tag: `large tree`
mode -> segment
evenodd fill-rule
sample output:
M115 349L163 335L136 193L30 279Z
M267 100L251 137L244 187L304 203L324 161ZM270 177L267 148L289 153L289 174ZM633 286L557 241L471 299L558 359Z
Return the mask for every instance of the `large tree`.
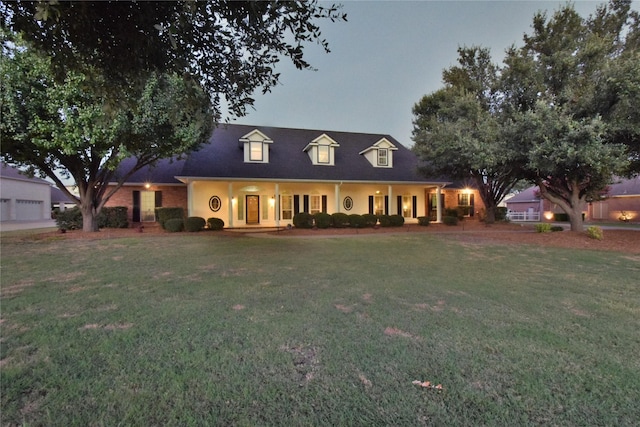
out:
M581 231L583 227L582 213L588 201L606 187L615 174L630 173L629 165L637 165L640 146L639 110L640 98L640 22L638 13L630 9L630 1L617 0L599 7L593 15L583 19L571 6L565 6L548 18L545 13L538 13L533 20L533 33L524 37L524 47L508 49L502 74L503 112L510 119L511 138L518 142L527 160L523 165L525 178L538 185L542 196L561 207L569 216L572 230Z
M328 43L321 35L318 20L347 20L339 6L311 1L287 1L283 2L223 0L197 1L67 1L47 0L43 1L0 1L1 25L21 34L34 46L51 57L55 69L62 71L87 64L102 71L106 79L116 85L144 84L144 76L150 71L185 73L192 75L205 87L212 100L217 119L226 107L232 115L242 116L253 102L253 93L260 88L266 93L278 83L279 75L274 67L283 58L288 58L299 68L312 68L303 55L307 43L319 43L325 51L329 51Z
M50 177L68 196L77 200L82 210L84 231L98 231L96 218L105 203L131 173L160 159L179 155L193 149L209 137L212 126L212 115L208 96L191 78L171 73L149 73L143 85L136 89L121 90L111 87L112 93L108 98L103 90L105 82L101 74L88 66L82 71L70 70L55 79L51 60L15 39L3 40L0 67L0 76L2 80L0 137L1 141L0 154L5 162L26 167L29 172ZM115 186L108 185L113 179L113 174L121 159L134 156L137 161ZM79 199L69 192L61 180L66 177L72 177L79 191Z
M270 91L280 80L275 68L281 58L288 58L299 68L311 68L302 53L309 42L317 42L328 53L328 44L321 36L317 19L347 20L338 6L321 5L316 1L265 2L221 0L197 2L191 1L150 2L56 1L43 1L0 1L0 21L4 38L19 34L27 43L3 43L2 62L2 123L1 132L3 160L49 177L62 187L60 176L71 176L79 189L85 231L96 230L95 216L118 187L106 188L113 171L124 157L135 156L138 163L121 180L145 165L194 149L207 138L211 124L224 116L243 116L252 103L255 90Z
M458 180L471 181L478 190L486 209L485 222L494 223L497 206L518 182L519 178L518 154L511 145L511 141L504 138L499 113L499 99L497 91L498 69L491 61L489 50L484 47L459 48L459 65L443 71L444 88L422 98L413 108L414 120L413 139L415 143L413 150L425 161L423 171L427 175L444 175Z

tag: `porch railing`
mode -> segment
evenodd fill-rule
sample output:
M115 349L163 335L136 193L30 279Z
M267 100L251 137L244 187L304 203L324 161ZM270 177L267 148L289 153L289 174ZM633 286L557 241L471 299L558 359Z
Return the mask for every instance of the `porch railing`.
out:
M508 215L509 220L514 221L540 221L540 212L509 212Z

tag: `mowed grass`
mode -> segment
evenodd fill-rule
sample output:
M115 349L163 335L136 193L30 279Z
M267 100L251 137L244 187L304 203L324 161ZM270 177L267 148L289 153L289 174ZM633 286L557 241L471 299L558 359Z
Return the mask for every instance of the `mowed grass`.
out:
M453 237L416 234L326 238L226 237L211 232L121 239L40 241L12 239L2 242L1 275L1 425L142 425L300 425L636 425L640 417L640 258L620 253L467 243ZM416 379L442 385L443 391L411 384Z

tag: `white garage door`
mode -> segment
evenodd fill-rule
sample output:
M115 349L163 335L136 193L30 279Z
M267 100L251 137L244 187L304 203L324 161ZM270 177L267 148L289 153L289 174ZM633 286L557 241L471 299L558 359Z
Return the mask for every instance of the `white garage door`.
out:
M42 220L43 201L26 200L16 200L16 220Z
M5 221L10 219L10 200L8 199L0 199L0 221Z

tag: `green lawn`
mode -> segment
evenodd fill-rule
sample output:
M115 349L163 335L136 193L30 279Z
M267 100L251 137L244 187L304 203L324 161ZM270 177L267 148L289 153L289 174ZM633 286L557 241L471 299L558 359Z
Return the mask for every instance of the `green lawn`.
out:
M235 237L201 233L104 240L63 240L3 239L1 263L1 425L178 425L367 425L637 425L640 413L640 258L619 253L464 243L446 235L411 234L314 239ZM443 391L411 384L416 380L442 384Z

